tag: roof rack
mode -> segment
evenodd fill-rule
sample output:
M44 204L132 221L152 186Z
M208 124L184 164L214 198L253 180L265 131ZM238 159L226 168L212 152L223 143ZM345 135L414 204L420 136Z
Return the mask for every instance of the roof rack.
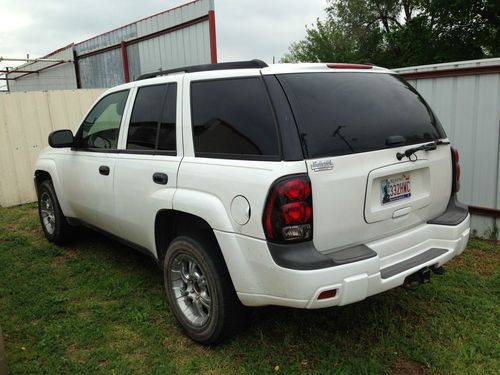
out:
M254 60L242 61L228 62L212 64L205 64L183 67L167 70L161 70L157 72L147 73L139 76L136 80L137 81L175 73L183 72L188 73L206 71L224 70L235 69L254 69L263 68L268 66L265 62L257 59L252 59Z

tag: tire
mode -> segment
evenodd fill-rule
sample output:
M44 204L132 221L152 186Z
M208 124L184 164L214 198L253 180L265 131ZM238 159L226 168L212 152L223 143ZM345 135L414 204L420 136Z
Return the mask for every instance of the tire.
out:
M174 315L188 336L195 341L204 345L215 345L227 339L239 331L245 323L247 310L240 302L236 294L220 251L215 241L208 236L179 236L172 241L166 253L163 264L165 288L168 300Z
M71 236L72 232L72 228L68 223L65 216L62 212L51 180L45 180L38 186L38 208L40 221L44 234L48 241L57 245L61 245L67 243Z

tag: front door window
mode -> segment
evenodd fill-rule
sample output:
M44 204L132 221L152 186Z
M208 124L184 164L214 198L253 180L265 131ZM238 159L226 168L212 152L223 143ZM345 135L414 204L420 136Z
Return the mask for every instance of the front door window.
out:
M116 149L118 140L120 125L128 95L128 90L124 91L116 92L106 96L97 103L85 119L78 133L77 138L78 148L83 149Z

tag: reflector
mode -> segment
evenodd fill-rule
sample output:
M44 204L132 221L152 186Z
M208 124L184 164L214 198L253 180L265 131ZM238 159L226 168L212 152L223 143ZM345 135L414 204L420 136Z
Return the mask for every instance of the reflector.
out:
M336 289L331 289L333 290L327 290L320 293L318 297L318 300L330 298L332 298L336 296Z

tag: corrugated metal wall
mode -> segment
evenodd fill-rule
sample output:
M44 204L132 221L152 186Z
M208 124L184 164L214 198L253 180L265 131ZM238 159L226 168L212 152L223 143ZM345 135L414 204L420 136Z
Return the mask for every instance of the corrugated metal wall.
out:
M458 148L460 153L461 175L461 188L458 196L461 201L469 205L500 210L500 73L485 73L480 70L490 66L500 65L500 59L483 60L395 69L399 73L410 78L420 75L418 79L409 79L410 83L417 89L434 110L441 122L454 146ZM480 236L492 229L495 222L492 218L474 216L472 226ZM468 75L462 75L460 69L467 69ZM496 220L497 226L500 226L500 221ZM439 72L448 71L440 76ZM473 69L478 69L475 74Z
M183 66L210 63L210 53L209 42L208 21L206 21L192 26L139 43L138 45L140 60L140 65L137 70L140 74ZM137 78L131 73L131 79Z
M30 74L16 80L9 81L9 88L11 92L41 90L77 89L75 68L73 62L69 62L49 68L38 73ZM73 60L73 45L70 45L57 52L46 56L46 58L61 60ZM36 62L22 65L16 68L20 70L27 70L32 71L42 69L53 64L48 62ZM11 73L7 76L10 78L22 77L25 73Z
M209 10L213 9L213 0L201 0L152 16L77 44L75 48L79 69L81 88L110 87L124 83L123 65L120 44L123 40L126 44L130 79L132 80L144 73L182 66L206 63L210 63L210 48L208 14ZM175 29L179 24L186 27Z
M123 77L123 67L120 49L113 49L115 50L108 51L81 59L76 60L79 66L80 84L82 88L107 88L115 86L124 82Z
M75 45L74 49L76 54L81 88L107 88L115 86L124 82L122 57L120 48L116 48L109 51L104 51L97 54L86 57L82 57L84 55L100 49L115 45L119 45L121 41L128 40L137 37L137 24L134 23L95 37Z
M155 38L138 43L140 62L140 66L139 70L141 74L159 70L172 68L182 66L206 63L210 63L210 47L208 21L205 21ZM188 22L196 19L208 14L208 10L213 9L213 1L203 0L189 6L177 8L170 12L146 19L137 23L137 28L138 36L143 36L153 33L158 30L170 28L176 25Z
M50 132L57 129L66 128L76 130L83 116L103 90L97 89L95 90L68 90L41 92L0 93L0 206L8 206L35 201L36 199L33 183L33 168L40 151L47 146L47 137Z

